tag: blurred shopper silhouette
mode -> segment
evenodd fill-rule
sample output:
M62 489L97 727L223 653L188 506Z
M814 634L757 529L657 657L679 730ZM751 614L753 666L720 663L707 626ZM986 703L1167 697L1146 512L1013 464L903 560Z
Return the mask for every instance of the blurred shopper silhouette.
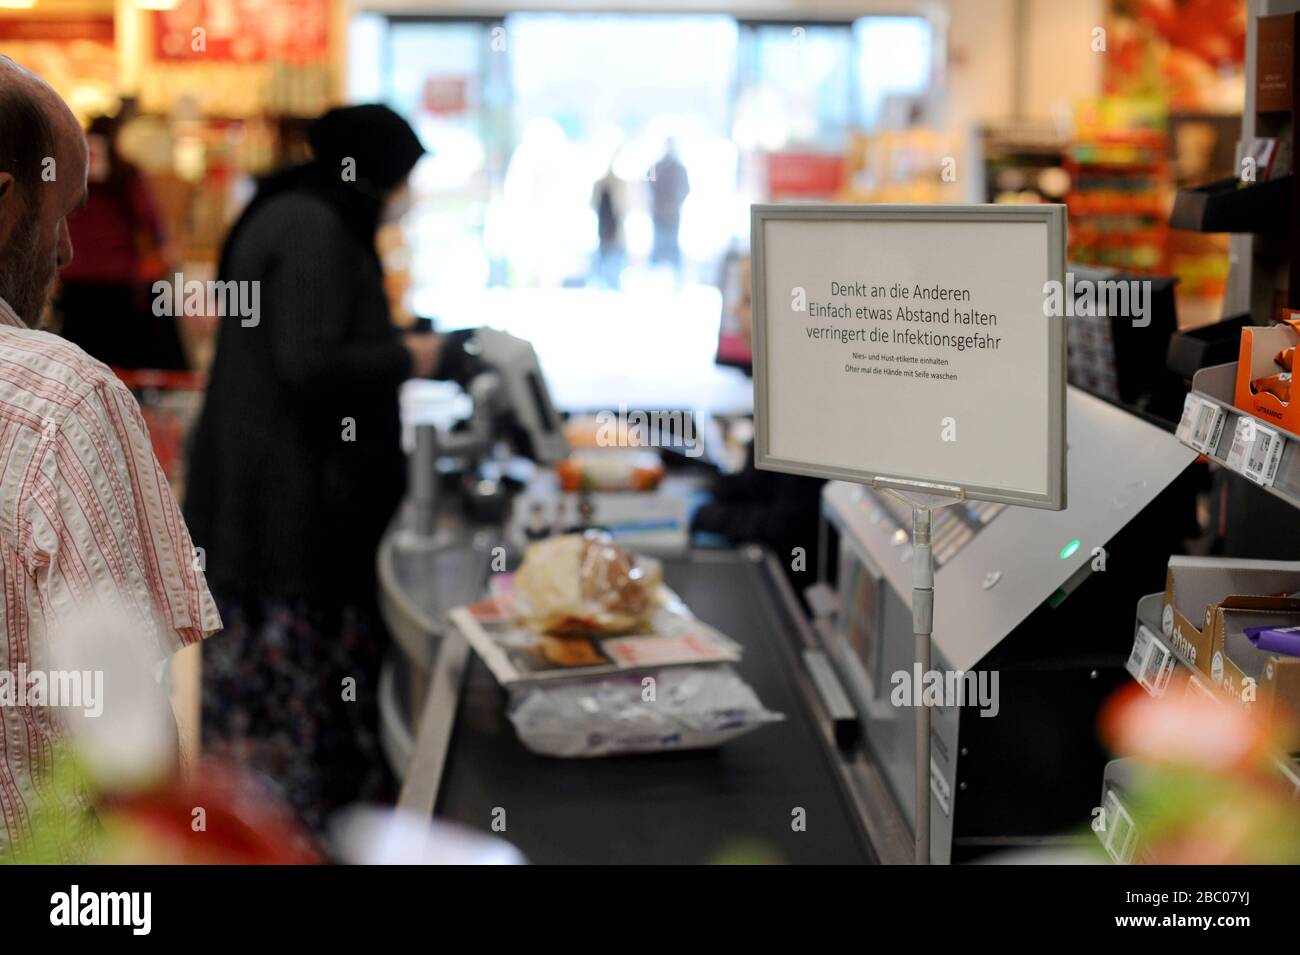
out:
M596 212L598 245L596 268L597 279L608 289L619 289L621 285L621 275L625 262L625 250L623 234L624 201L622 183L614 173L612 164L603 177L593 187L592 205Z
M93 119L87 134L90 158L86 206L68 221L73 243L81 252L63 272L60 302L63 336L110 366L125 368L184 369L186 364L175 318L154 316L152 308L152 284L169 276L166 233L163 217L146 176L122 156L117 144L123 116Z
M354 801L391 799L391 779L378 743L377 679L386 638L377 616L374 566L378 543L404 492L404 456L400 444L399 387L406 378L432 376L438 369L442 342L435 334L401 333L392 323L375 239L377 228L403 211L409 174L425 151L411 127L388 107L370 105L333 109L313 124L309 133L314 159L266 179L226 240L218 270L221 280L260 284L260 314L256 319L222 318L207 399L194 437L185 510L227 624L227 634L205 654L203 733L209 751L248 763L272 778L318 832L330 810Z
M680 223L682 206L691 189L686 169L677 157L675 140L668 139L664 154L653 166L650 184L653 231L653 242L650 265L668 264L678 276L681 269L681 252L679 242Z

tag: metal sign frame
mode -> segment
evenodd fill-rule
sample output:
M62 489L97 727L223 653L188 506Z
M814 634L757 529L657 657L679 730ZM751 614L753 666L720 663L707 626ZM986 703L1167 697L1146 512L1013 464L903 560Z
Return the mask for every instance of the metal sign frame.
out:
M758 204L751 206L752 296L754 313L755 463L756 468L848 481L882 487L1056 510L1066 507L1066 416L1065 412L1066 340L1063 316L1041 316L1048 325L1048 402L1045 425L1048 430L1046 491L1040 494L1018 488L940 483L903 474L820 465L775 458L770 451L769 419L765 228L770 221L845 221L958 223L1001 222L1047 226L1047 273L1037 280L1041 284L1055 279L1064 289L1067 221L1065 205L1012 206L987 204L965 205L881 204L859 205L816 203L811 204Z

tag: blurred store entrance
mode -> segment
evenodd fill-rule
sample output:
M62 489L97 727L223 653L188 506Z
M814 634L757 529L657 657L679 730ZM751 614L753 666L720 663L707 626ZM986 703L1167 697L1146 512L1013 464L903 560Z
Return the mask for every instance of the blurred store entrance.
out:
M675 347L692 350L684 366L712 371L728 276L748 250L749 204L774 199L834 199L850 186L845 169L857 132L910 124L932 91L935 30L921 17L870 17L832 23L750 22L713 14L522 13L474 20L359 16L351 26L351 98L384 100L409 118L433 153L415 172L414 205L393 254L413 313L433 317L444 327L477 323L527 307L539 328L563 328L599 313L607 336L641 342L671 319L693 330ZM548 364L545 331L529 332ZM515 290L547 290L548 294L511 297Z

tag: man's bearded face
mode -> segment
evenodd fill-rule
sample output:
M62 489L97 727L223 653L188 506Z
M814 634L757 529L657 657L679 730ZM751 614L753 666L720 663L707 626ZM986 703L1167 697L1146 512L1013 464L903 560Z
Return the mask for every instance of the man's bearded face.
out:
M42 249L41 232L36 200L26 202L24 213L20 216L6 248L0 251L0 295L29 327L36 328L52 291L57 272L57 257L54 249Z

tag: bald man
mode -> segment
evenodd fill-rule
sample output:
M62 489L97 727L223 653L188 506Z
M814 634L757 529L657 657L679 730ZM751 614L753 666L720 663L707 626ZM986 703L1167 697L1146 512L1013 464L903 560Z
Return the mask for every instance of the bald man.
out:
M133 396L108 368L65 340L37 329L58 272L74 256L66 219L85 201L87 145L75 116L47 83L5 57L0 57L0 686L11 690L0 694L0 861L18 856L31 840L37 809L46 820L85 812L87 794L55 795L43 783L66 757L66 706L88 701L56 701L30 691L39 678L48 686L61 677L51 648L79 615L109 613L126 622L153 663L221 628L183 520L152 450L148 432ZM110 706L99 718L111 722L116 715Z
M68 264L73 254L66 218L85 201L88 152L77 119L49 86L5 57L0 57L0 112L7 124L0 128L0 242L4 267L0 271L0 295L26 324L35 328L56 280L56 270Z

